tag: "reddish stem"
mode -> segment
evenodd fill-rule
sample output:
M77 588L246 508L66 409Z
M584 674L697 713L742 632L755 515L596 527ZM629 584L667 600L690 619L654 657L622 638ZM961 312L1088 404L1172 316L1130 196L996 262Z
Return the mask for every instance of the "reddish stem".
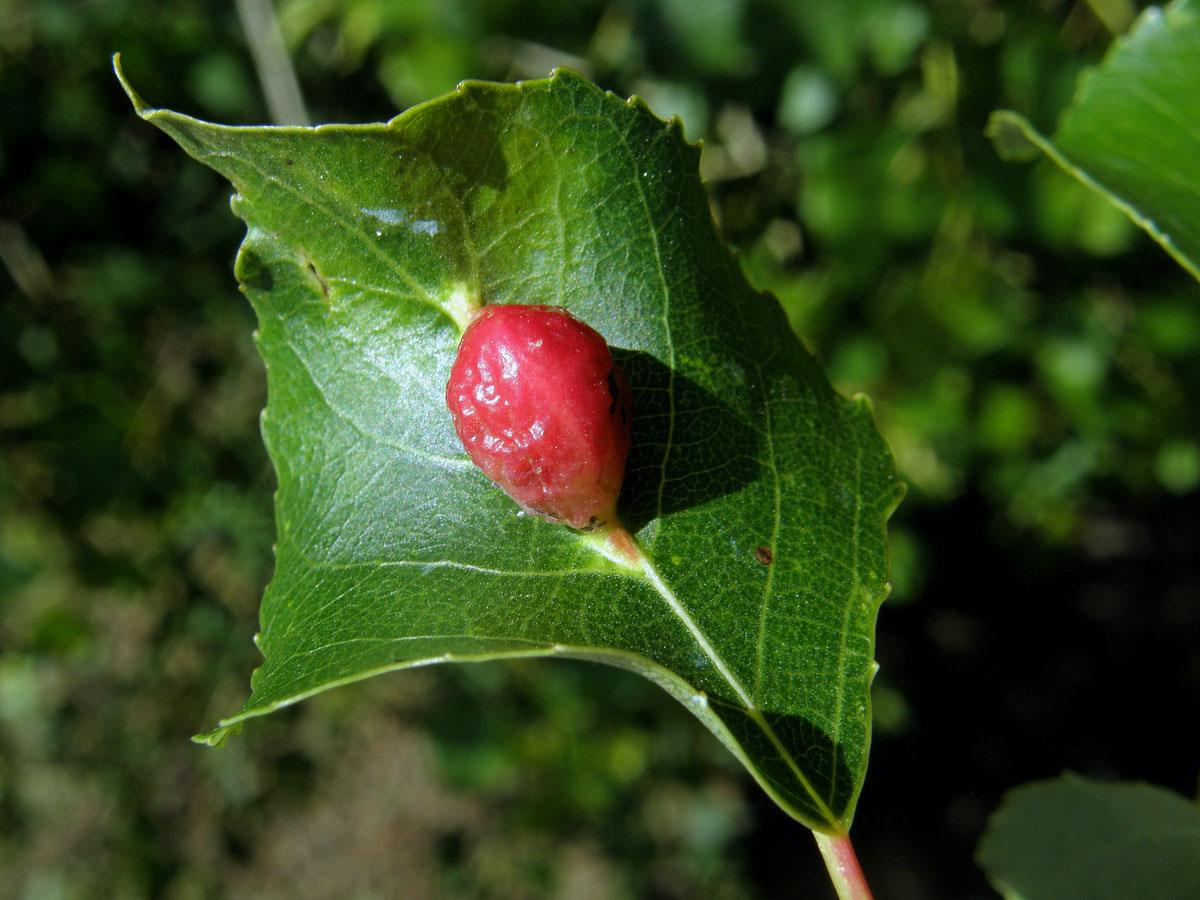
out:
M864 876L848 834L832 835L817 831L813 833L838 896L839 900L872 900L872 894Z
M639 572L643 570L647 560L633 538L620 522L614 514L604 526L586 535L604 556L617 563Z

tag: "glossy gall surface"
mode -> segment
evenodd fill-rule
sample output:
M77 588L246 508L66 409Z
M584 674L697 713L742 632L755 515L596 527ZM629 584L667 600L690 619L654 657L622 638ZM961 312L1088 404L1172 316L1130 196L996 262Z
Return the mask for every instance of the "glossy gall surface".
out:
M631 394L624 376L615 366L603 336L558 307L531 305L483 306L464 332L447 386L447 401L466 452L480 469L531 515L589 531L614 521L630 441Z

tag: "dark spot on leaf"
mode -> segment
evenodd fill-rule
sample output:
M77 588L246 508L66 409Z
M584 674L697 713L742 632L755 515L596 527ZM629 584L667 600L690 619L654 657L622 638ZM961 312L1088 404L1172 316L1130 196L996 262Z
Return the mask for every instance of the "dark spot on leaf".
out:
M248 288L260 291L268 291L272 289L274 281L273 273L259 255L251 250L243 249L237 258L235 265L235 276L244 288Z
M290 167L294 166L294 162L291 158L287 158L286 160L285 158L285 165L289 167Z
M763 565L768 566L772 564L774 560L774 554L767 546L758 546L754 552L754 556L757 561Z
M304 248L300 248L300 255L309 273L317 283L324 297L328 299L330 292L329 285L320 273L312 260L308 255Z

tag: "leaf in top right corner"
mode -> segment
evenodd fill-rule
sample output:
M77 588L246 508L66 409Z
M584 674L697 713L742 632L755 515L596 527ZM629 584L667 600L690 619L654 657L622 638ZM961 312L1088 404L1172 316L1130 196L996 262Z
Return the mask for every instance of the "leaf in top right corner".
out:
M1164 8L1152 7L1144 11L1128 34L1118 39L1101 65L1085 74L1070 107L1065 112L1052 139L1041 134L1023 117L1011 111L997 111L989 124L989 133L1003 156L1016 155L1032 143L1064 169L1106 197L1154 237L1189 272L1200 280L1200 0L1177 0Z

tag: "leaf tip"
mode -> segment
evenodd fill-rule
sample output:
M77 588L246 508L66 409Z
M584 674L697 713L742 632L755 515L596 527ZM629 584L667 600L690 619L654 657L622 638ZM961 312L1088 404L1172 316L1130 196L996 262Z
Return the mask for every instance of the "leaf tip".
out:
M862 392L856 392L851 396L851 400L859 410L872 417L874 416L874 404L870 396Z
M1032 125L1022 116L1010 110L997 110L992 113L984 132L992 142L1001 158L1007 161L1028 161L1038 157L1040 149Z
M702 151L703 145L702 139L697 139L689 142L687 135L687 128L680 115L677 113L671 115L667 121L668 131L678 135L681 141L687 146L694 149L698 154Z
M625 100L625 104L631 108L642 112L646 112L653 115L653 111L645 99L640 95L635 93L631 95Z
M133 88L129 82L123 70L120 52L115 52L112 58L112 63L115 75L139 116L146 118L148 114L154 111Z
M241 732L242 724L238 722L233 724L223 724L210 732L192 736L192 742L214 748L222 747L228 738Z

